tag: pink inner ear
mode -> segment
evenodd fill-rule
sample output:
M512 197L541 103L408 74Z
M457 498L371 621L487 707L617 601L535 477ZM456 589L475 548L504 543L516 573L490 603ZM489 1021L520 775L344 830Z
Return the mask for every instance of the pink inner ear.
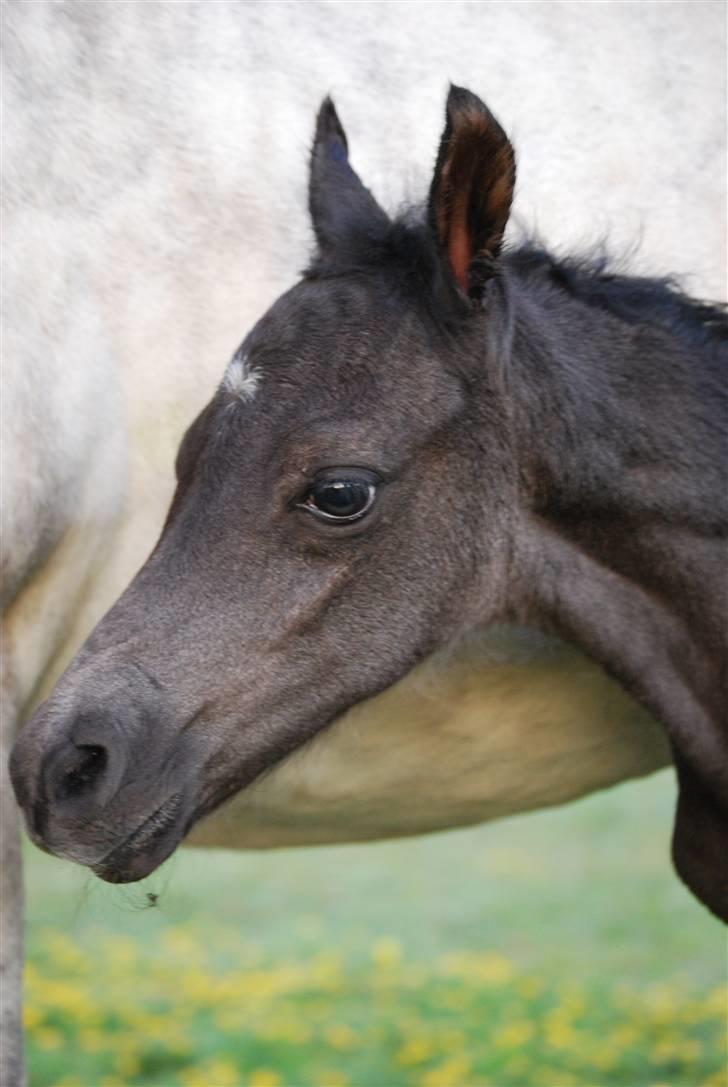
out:
M467 294L468 288L468 273L470 262L470 242L467 230L463 222L454 221L451 226L448 242L448 256L453 274L460 288Z

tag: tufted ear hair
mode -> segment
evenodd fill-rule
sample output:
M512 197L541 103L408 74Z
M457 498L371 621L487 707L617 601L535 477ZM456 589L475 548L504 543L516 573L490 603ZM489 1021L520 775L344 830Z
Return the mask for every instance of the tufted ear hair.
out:
M322 254L357 244L373 242L382 237L390 225L390 220L349 164L347 139L331 98L327 97L323 102L318 114L310 164L309 207L315 235Z
M451 85L446 106L446 119L429 196L429 223L437 238L450 274L459 289L471 298L479 298L488 279L492 276L501 247L513 197L515 181L515 159L513 149L503 129L481 100L468 90Z

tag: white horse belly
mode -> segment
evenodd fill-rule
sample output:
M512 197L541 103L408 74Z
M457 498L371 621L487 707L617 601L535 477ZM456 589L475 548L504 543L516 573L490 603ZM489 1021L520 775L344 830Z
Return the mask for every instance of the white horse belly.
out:
M670 752L661 730L635 702L588 659L573 648L532 631L503 628L468 638L454 649L435 654L386 691L355 708L193 830L188 845L258 848L383 838L420 833L479 822L567 801L669 764Z

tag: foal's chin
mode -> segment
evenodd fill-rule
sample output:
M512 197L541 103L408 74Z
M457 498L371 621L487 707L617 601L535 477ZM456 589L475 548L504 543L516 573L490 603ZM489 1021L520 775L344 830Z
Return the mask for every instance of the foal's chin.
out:
M168 859L180 844L190 825L190 820L185 818L182 794L178 793L172 795L149 816L126 838L99 861L89 866L99 878L111 883L128 883L140 880L149 875Z

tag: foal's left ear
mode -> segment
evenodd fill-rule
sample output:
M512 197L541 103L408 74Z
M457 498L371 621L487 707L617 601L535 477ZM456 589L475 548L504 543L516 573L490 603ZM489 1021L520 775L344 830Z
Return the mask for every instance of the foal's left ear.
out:
M441 141L429 198L429 221L446 257L450 272L458 287L471 298L480 298L487 279L492 276L501 247L513 197L515 181L515 161L513 149L503 129L481 100L467 89L451 86L446 107L446 124Z
M322 104L317 117L315 137L311 154L309 190L309 209L320 252L331 253L346 247L354 238L360 244L380 238L390 225L389 219L349 163L347 138L332 101L328 96Z

